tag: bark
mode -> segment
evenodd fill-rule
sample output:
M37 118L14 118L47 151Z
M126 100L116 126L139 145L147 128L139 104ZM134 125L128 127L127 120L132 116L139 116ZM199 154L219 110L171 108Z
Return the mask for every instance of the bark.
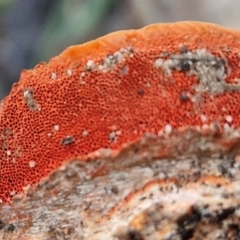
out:
M58 239L90 239L120 240L125 239L132 240L153 239L237 239L240 235L240 158L239 151L240 131L228 129L222 134L217 128L205 130L184 129L160 136L146 135L137 142L126 145L120 152L114 152L104 148L90 155L87 162L76 160L67 162L36 186L25 189L24 193L15 197L11 204L2 204L0 211L0 238L16 240L27 239L43 240Z

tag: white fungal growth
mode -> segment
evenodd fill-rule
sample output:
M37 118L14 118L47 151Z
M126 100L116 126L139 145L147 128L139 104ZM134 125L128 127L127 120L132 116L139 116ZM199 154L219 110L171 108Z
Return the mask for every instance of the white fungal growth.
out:
M6 152L7 156L11 156L11 150L7 150Z
M31 188L31 185L29 184L23 187L23 191L26 192Z
M89 70L93 70L95 68L95 64L93 60L88 60L86 64L86 69Z
M39 105L34 98L34 93L32 88L30 88L23 91L23 96L26 102L29 109L29 110L33 111L37 110L40 111L41 109Z
M85 85L86 81L85 82L84 78L86 74L87 73L83 72L80 74L79 80L80 78L80 85Z
M206 115L202 114L201 113L200 118L203 123L207 121L208 119Z
M164 62L165 61L161 58L159 58L155 60L153 64L154 67L157 68L161 68L163 66Z
M34 161L29 161L29 166L30 168L34 168L36 166L36 162Z
M54 71L51 75L51 79L55 80L57 77L57 75Z
M145 83L146 87L150 88L151 86L152 85L148 82Z
M127 47L125 48L121 48L117 51L112 54L109 55L105 58L103 60L98 66L98 70L103 71L101 72L106 72L112 69L113 67L122 62L128 57L132 57L133 55L133 50L131 47ZM129 70L125 67L123 70L122 74L125 75L126 73L125 71Z
M138 132L135 128L133 131L133 134L137 135L138 133Z
M89 133L87 130L83 130L82 133L82 135L83 137L87 137Z
M226 112L227 110L225 106L222 107L222 112Z
M117 136L115 131L113 131L109 134L109 138L110 142L115 142L116 140L116 138Z
M110 71L115 66L121 62L123 62L125 61L127 57L133 57L134 55L133 48L129 46L130 47L122 48L121 48L117 51L113 53L108 55L104 58L98 63L96 63L92 60L89 60L86 62L85 69L89 71L93 70L97 71L97 70L105 73L106 72ZM124 76L127 72L128 68L124 67L122 73ZM81 73L80 78L82 81L82 77L84 77L83 73ZM80 84L82 84L82 82L80 81ZM86 83L84 82L83 82L84 85Z
M162 58L159 58L155 60L153 64L154 67L157 68L161 68L166 75L171 76L172 70L176 64L176 62L172 59L163 60Z
M15 196L16 194L16 190L15 192L14 190L10 192L11 197L12 196Z
M153 61L153 66L156 68L160 68L165 75L171 76L173 71L177 71L186 72L187 76L195 75L198 81L195 87L195 91L200 94L204 92L212 93L216 94L220 94L226 91L240 91L240 84L231 84L226 82L226 78L230 70L227 62L223 55L222 57L213 55L211 52L204 48L202 49L197 49L193 51L187 51L183 53L177 54L172 54L168 56L163 56L158 58Z
M225 118L225 120L229 123L231 123L233 121L233 117L231 115L227 115Z
M53 131L59 131L60 127L59 125L54 125L53 129L55 130Z
M85 77L86 73L84 72L83 71L80 75L80 79L81 78Z
M114 131L110 132L109 137L109 141L112 142L117 142L117 138L120 134L121 136L121 131L119 130L112 130Z
M25 90L23 93L23 95L25 99L29 99L32 98L32 94L30 90Z
M80 80L80 85L85 85L87 83L83 80Z
M72 69L67 69L67 75L70 76L72 75Z
M164 128L164 132L167 134L170 134L171 133L173 129L171 125L170 124L166 124Z

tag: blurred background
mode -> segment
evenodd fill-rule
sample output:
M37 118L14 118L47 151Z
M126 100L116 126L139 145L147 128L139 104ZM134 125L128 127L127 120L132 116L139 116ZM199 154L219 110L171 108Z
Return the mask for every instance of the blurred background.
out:
M163 22L174 22L184 20L193 20L217 23L224 26L240 29L240 1L232 0L135 0L0 0L0 100L8 94L13 83L18 81L21 70L27 68L32 68L40 61L47 61L53 56L57 55L69 45L79 44L117 30L124 29L139 28L150 23Z

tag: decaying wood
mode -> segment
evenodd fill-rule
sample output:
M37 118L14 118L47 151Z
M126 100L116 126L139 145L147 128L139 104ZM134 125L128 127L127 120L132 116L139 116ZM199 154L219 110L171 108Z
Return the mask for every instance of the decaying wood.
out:
M146 135L139 141L126 146L122 151L113 153L106 149L94 153L89 161L84 163L77 160L67 163L35 187L30 187L20 196L15 197L11 204L2 204L0 212L0 239L24 240L33 239L39 240L62 239L96 240L101 239L110 240L163 239L167 240L190 239L238 239L240 235L240 157L239 152L240 130L231 130L221 133L216 129L201 130L185 129L158 137L151 135Z

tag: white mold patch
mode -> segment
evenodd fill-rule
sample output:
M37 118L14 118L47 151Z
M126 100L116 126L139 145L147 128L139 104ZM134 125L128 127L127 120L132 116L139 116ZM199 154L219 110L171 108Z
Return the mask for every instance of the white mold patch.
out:
M11 150L7 150L6 152L7 156L11 156Z
M54 71L51 75L51 79L54 80L57 78L57 75Z
M207 122L208 118L206 115L202 114L201 113L200 118L203 123Z
M29 161L29 166L30 168L34 168L36 166L36 162L34 161Z
M16 190L15 192L14 190L10 192L11 197L12 196L15 196L16 194Z
M86 70L90 71L95 69L95 64L93 60L88 60L86 64Z
M39 112L41 109L39 105L34 98L34 93L32 88L27 88L29 89L23 90L23 96L26 102L29 109L29 110L34 111L38 110Z
M53 127L54 131L59 131L60 127L59 125L54 125Z
M240 85L227 83L226 80L227 75L230 70L227 64L226 59L219 57L215 56L205 49L197 49L194 51L186 51L180 54L174 54L169 56L168 58L164 57L158 58L152 63L155 68L161 68L166 75L171 76L173 71L179 71L186 72L189 76L193 75L197 77L198 82L195 87L195 91L199 93L209 92L208 93L220 94L226 91L240 91Z
M92 60L88 60L86 64L85 69L89 71L95 71L97 70L102 72L106 72L110 71L113 67L122 62L126 60L125 59L129 57L133 57L134 53L133 48L131 47L125 47L127 48L122 48L112 54L110 54L105 58L98 64L97 64ZM127 69L128 70L127 66L124 66L127 68L123 68L123 75L128 73Z
M167 135L172 133L173 128L172 127L170 124L166 124L164 128L164 131Z
M68 76L72 76L72 69L67 69L67 74Z
M86 84L86 80L85 82L84 78L86 74L87 73L83 72L80 74L79 81L80 85L85 85Z
M230 115L227 115L225 118L225 119L228 123L232 123L233 119L234 118Z
M125 60L124 59L128 57L132 57L133 55L133 49L130 47L126 47L128 48L122 48L118 51L117 51L112 54L108 55L98 67L99 70L103 72L106 72L110 70L116 65L121 62Z
M86 130L84 130L83 129L82 134L83 137L87 137L89 134L90 133Z
M119 137L121 135L121 131L119 130L114 130L110 132L109 137L108 137L110 142L112 143L116 143L118 139L118 135Z

